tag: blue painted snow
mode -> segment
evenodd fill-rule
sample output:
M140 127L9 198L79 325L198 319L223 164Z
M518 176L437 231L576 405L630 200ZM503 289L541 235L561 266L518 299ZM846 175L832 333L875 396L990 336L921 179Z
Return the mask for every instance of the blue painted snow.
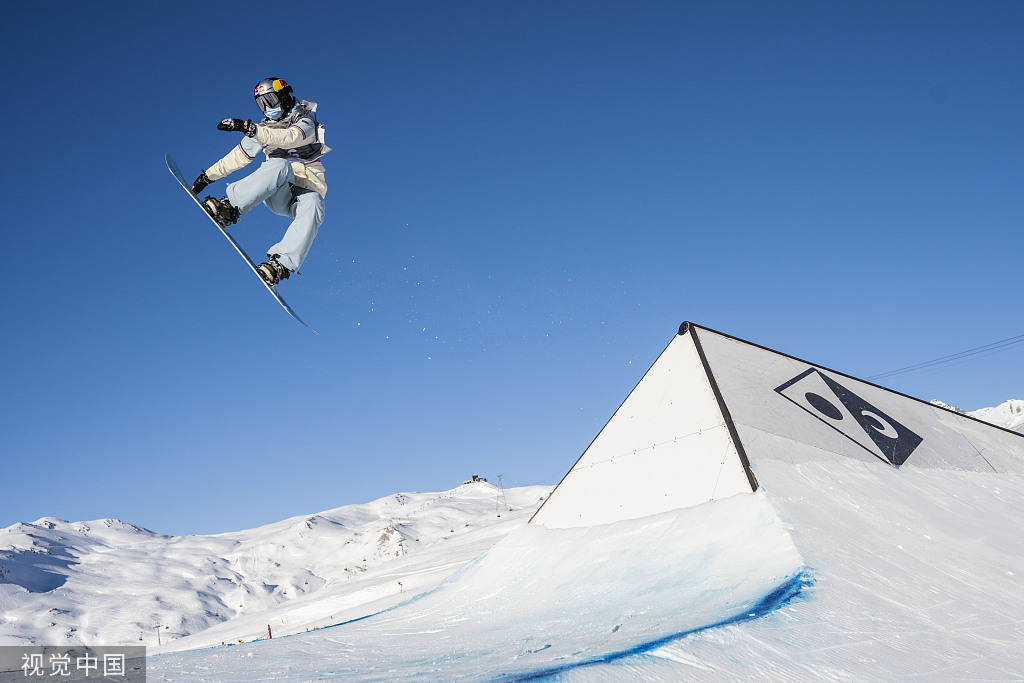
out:
M633 655L642 654L691 635L711 629L761 618L777 611L788 604L814 583L815 579L810 570L805 569L786 580L752 607L723 620L644 643L628 649L606 654L602 656L557 667L543 669L525 674L503 675L495 677L492 681L516 681L537 680L554 676L571 669L612 661ZM617 625L612 632L619 630Z

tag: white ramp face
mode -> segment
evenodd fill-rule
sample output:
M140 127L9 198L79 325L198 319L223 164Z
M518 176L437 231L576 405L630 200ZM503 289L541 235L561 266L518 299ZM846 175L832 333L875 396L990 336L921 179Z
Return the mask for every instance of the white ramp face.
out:
M709 367L752 463L767 458L796 462L834 458L852 458L897 468L907 466L981 472L1024 472L1024 436L838 372L698 326L689 326L708 359Z
M531 520L548 528L569 528L611 523L686 508L754 490L756 486L735 443L734 438L692 336L682 335L675 337Z
M1024 472L1024 436L808 362L690 323L686 323L530 521L551 528L569 528L616 522L689 507L757 489L757 463L764 458L799 463L847 457L882 467L897 468L906 466L982 472Z

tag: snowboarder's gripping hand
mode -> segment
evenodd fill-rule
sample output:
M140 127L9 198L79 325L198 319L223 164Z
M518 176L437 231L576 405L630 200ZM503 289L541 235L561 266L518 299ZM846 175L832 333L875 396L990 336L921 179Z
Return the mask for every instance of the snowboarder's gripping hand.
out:
M217 127L219 130L231 132L242 132L250 138L255 136L257 131L257 125L250 120L243 120L235 118L228 118L221 121Z
M193 194L197 195L205 189L212 182L206 174L205 170L201 172L192 185L191 189Z

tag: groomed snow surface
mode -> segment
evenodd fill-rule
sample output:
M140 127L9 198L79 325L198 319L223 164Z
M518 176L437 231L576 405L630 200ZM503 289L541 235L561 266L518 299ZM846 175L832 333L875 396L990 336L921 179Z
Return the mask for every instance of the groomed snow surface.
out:
M437 494L403 494L228 535L165 537L111 519L79 524L46 519L0 531L0 643L150 644L151 680L228 681L281 680L495 680L539 676L555 680L890 680L894 678L1018 680L1024 675L1024 536L1021 532L1024 476L915 468L910 462L900 470L852 459L794 463L762 458L754 468L762 490L680 511L596 527L558 530L524 524L551 488L508 489L506 507L497 488L478 482ZM164 624L165 646L155 648L154 624ZM269 623L275 639L249 642L264 637Z

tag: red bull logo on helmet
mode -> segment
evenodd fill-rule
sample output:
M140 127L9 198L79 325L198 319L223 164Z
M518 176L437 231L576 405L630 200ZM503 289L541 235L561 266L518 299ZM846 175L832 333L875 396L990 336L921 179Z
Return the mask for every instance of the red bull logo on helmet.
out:
M257 96L271 92L279 92L290 86L282 79L275 79L269 84L259 83L254 90L254 96Z

